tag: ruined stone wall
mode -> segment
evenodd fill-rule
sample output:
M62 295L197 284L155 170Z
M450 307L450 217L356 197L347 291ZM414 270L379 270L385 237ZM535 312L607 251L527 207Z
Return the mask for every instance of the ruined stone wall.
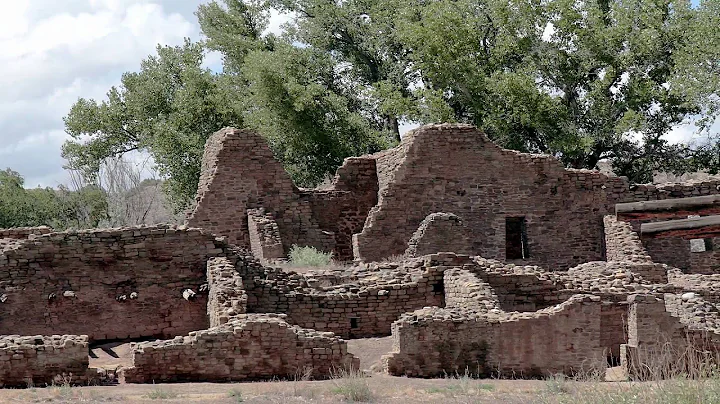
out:
M198 191L194 208L188 215L188 225L205 229L220 236L227 236L229 243L250 249L247 209L263 208L273 216L279 228L284 248L287 252L293 244L312 246L324 251L332 251L334 244L333 236L323 233L313 218L310 202L299 199L299 192L282 166L274 157L265 140L253 131L225 128L210 136L205 147Z
M439 212L428 215L421 223L419 227L411 237L404 255L408 257L414 257L441 252L453 252L457 254L473 255L473 241L474 237L472 233L465 225L460 217L451 213L445 213Z
M654 262L662 263L688 271L690 270L691 251L690 240L686 240L681 238L647 238L643 240L643 244Z
M470 309L452 308L428 308L406 314L393 324L393 353L384 357L386 368L390 374L399 376L438 377L448 374L462 374L467 368L472 374L512 377L529 377L586 370L604 362L600 340L600 301L598 297L578 295L560 305L534 313L502 313L498 314L476 313Z
M712 238L710 244L711 242L712 249L708 251L704 251L700 252L692 251L690 253L689 273L702 274L716 274L720 273L720 238Z
M312 378L326 378L331 376L331 372L358 367L359 361L347 352L346 343L332 334L304 329L288 324L281 315L255 315L240 315L225 325L192 333L188 336L165 341L147 342L136 344L133 349L133 366L123 370L125 382L133 383L214 381L219 382L282 378L290 378L305 374L305 369L312 369Z
M377 203L378 193L378 178L375 159L367 157L346 158L344 163L338 170L331 186L327 189L309 190L303 190L301 197L310 201L313 216L322 230L333 234L335 244L333 258L340 261L353 260L352 241L352 235L361 232L370 209Z
M444 277L445 302L447 307L460 307L471 308L476 312L483 312L498 311L502 309L500 300L495 291L490 285L482 280L474 273L470 269L453 268L445 271Z
M606 257L607 261L652 262L652 259L644 247L638 235L633 229L630 223L620 221L613 215L608 215L603 218L605 234Z
M234 318L246 312L248 298L244 288L242 278L237 271L235 266L231 260L225 257L217 257L209 260L207 266L208 288L208 294L207 313L210 327L214 327L222 325Z
M413 233L428 214L435 212L452 212L460 217L477 237L474 252L484 257L505 260L505 217L525 217L530 258L522 263L542 265L551 269L566 269L583 262L602 259L602 213L609 213L614 205L613 195L622 193L625 182L618 178L609 178L596 172L564 169L558 161L547 156L524 154L499 148L474 127L461 125L428 125L409 133L394 153L387 153L379 158L378 165L393 173L381 182L379 204L372 209L362 233L356 236L357 258L372 261L404 252Z
M0 387L28 387L67 383L76 384L85 384L88 380L88 340L86 336L65 335L41 336L26 336L11 335L0 337Z
M38 235L47 234L53 232L52 228L45 226L39 227L26 227L20 228L0 229L0 239L26 239L30 237L30 235Z
M271 213L267 213L262 209L248 209L248 233L251 250L256 258L263 260L271 260L285 257L285 255L279 228Z
M46 335L61 334L89 335L90 340L107 340L146 337L171 337L207 327L207 294L200 291L207 282L206 263L212 257L233 255L225 243L199 229L184 229L161 225L116 229L100 229L46 234L23 242L0 254L0 334ZM198 293L191 301L183 299L183 291L186 287Z
M458 259L454 254L444 256L439 254L407 262L396 272L407 271L405 276L393 274L387 280L376 276L368 276L336 286L320 287L311 287L302 275L275 269L250 266L240 269L248 296L248 313L285 313L289 322L307 328L332 332L344 338L357 338L390 335L390 325L403 313L427 306L443 306L443 273L445 269L455 266Z

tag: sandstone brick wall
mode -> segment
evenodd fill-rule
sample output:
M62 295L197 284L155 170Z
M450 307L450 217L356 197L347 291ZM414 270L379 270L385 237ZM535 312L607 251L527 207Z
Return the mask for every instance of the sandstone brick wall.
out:
M185 337L177 337L172 340L140 343L135 345L133 351L133 366L123 370L124 380L131 383L173 382L184 381L213 381L218 382L283 378L291 378L305 373L305 369L311 368L313 378L326 378L339 369L357 368L360 361L347 352L346 343L332 334L303 329L289 324L279 315L261 315L256 314L238 316L225 325L191 333Z
M279 228L272 214L266 212L262 209L248 209L248 235L251 250L256 258L263 260L271 260L285 257L284 247L283 247Z
M473 241L475 238L472 233L465 225L461 218L451 213L438 212L428 215L421 223L418 229L413 234L408 243L408 247L404 254L406 257L414 257L441 252L453 252L457 254L462 254L471 255L476 250L473 245Z
M208 289L208 294L207 313L210 327L215 327L226 323L232 319L246 312L248 298L244 288L242 279L231 260L225 257L217 257L209 260L207 265Z
M402 253L415 230L428 214L441 211L452 212L463 218L472 231L483 236L475 253L487 258L505 259L505 217L526 217L530 257L525 263L542 265L552 270L563 270L584 262L604 259L602 216L614 213L615 203L717 194L719 180L660 185L631 185L623 178L606 176L596 171L564 169L553 157L519 153L497 147L476 129L470 126L442 124L424 126L406 135L398 148L376 154L380 191L379 204L372 209L363 232L355 237L356 258L371 261Z
M463 374L467 368L471 373L483 375L499 374L506 377L545 376L556 373L568 373L604 364L600 342L600 298L586 295L578 295L560 305L534 313L502 313L498 314L478 313L468 309L452 308L427 308L407 314L393 324L394 351L384 358L389 374L421 377L440 377L446 374Z
M652 259L644 247L638 235L633 229L630 223L620 221L613 215L608 215L603 217L605 234L606 257L607 261L652 262Z
M469 269L453 268L445 271L444 276L444 285L446 306L451 307L460 307L471 308L476 312L497 312L502 309L500 300L495 291L490 285L482 280L474 273Z
M448 268L458 265L459 260L468 260L468 257L458 257L453 254L438 254L394 264L394 271L384 278L382 272L369 271L363 276L337 286L311 287L302 275L290 272L250 266L240 269L248 295L248 312L265 313L286 313L288 321L303 327L332 332L344 338L356 338L389 335L391 324L403 313L427 306L443 306L443 272Z
M312 246L324 251L332 251L334 244L333 236L323 233L312 216L310 202L301 200L298 196L299 192L282 166L274 157L266 142L254 131L225 128L212 135L207 141L204 154L198 191L194 208L188 215L188 225L205 229L221 236L226 236L229 242L250 249L250 242L248 230L247 209L263 208L274 217L279 227L283 245L286 251L294 244Z
M356 248L361 260L377 260L404 252L413 233L428 214L435 212L452 212L461 217L474 234L480 235L475 253L487 258L505 259L505 217L526 217L530 259L522 262L542 265L551 269L565 269L583 262L603 259L601 215L615 205L609 202L614 192L621 193L624 182L617 178L610 179L596 172L565 170L556 159L500 149L474 127L461 125L427 125L408 134L395 152L386 154L394 163L378 163L378 167L394 167L393 174L382 180L378 205L372 209L362 233L356 236Z
M361 232L370 209L377 203L378 193L378 180L375 160L368 157L347 158L343 165L339 168L331 186L327 189L309 190L302 190L301 198L310 201L313 215L320 227L324 231L332 233L334 238L334 259L341 261L353 260L352 235Z
M74 384L82 384L88 382L88 338L84 336L67 335L39 336L26 336L10 335L0 337L0 387L22 387L43 386L55 383L62 384L66 382Z
M201 230L160 225L115 229L100 229L46 234L22 242L16 248L0 252L0 334L46 335L61 334L89 335L90 340L105 340L147 337L171 337L207 327L207 293L200 291L207 282L206 265L210 258L235 254L224 242ZM183 299L183 291L187 287L198 294L190 301Z
M54 231L50 227L44 226L40 227L26 227L20 228L0 229L0 239L27 239L31 235L39 235L51 233Z

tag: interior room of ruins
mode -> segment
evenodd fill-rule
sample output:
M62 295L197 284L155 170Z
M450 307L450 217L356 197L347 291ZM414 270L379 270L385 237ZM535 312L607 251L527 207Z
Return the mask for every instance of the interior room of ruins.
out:
M196 202L183 226L162 225L60 232L47 228L0 229L0 386L43 385L64 376L81 385L97 379L100 371L89 364L89 346L104 342L131 341L132 363L119 369L119 379L128 383L259 380L290 377L309 367L314 378L327 378L335 368L356 369L360 362L348 349L348 339L391 336L393 348L382 358L382 371L395 376L436 377L467 370L478 376L532 378L604 366L621 366L630 378L643 379L642 363L669 343L677 352L691 346L717 351L720 326L720 180L653 185L632 184L622 177L608 176L597 171L565 169L555 158L501 149L473 126L453 124L426 125L408 133L396 148L345 160L330 186L315 190L296 187L260 134L226 127L210 137L206 145ZM295 244L330 252L343 267L299 273L277 265Z

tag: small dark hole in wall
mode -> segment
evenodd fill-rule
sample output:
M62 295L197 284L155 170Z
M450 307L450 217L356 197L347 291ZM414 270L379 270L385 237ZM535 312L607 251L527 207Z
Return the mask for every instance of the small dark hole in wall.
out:
M607 357L607 363L609 367L616 367L621 365L620 359L621 358L610 355L608 356Z
M432 284L432 291L435 293L444 293L444 283L441 281L437 283Z
M358 328L358 318L350 318L350 328L353 329Z

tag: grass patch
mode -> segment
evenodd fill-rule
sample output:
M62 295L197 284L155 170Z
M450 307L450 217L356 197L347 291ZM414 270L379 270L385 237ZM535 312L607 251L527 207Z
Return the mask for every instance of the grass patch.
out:
M178 397L178 393L173 391L164 389L160 387L156 387L145 396L148 398L154 400L158 400L174 399Z
M230 398L234 398L236 402L241 403L239 402L244 402L244 399L242 393L239 389L236 388L227 393Z
M334 374L332 378L333 384L332 393L340 395L347 401L354 402L372 402L374 397L366 377L359 371L347 371L342 369Z
M489 392L494 390L495 386L491 384L484 383L472 377L472 376L467 368L464 374L461 375L457 374L453 376L446 376L445 379L451 383L444 387L434 387L427 390L427 392L443 394L451 397L466 396L472 396L480 394L484 391Z
M323 252L313 247L309 246L302 247L295 245L293 245L290 250L289 255L289 261L292 266L301 267L321 267L330 265L332 262L332 254Z

